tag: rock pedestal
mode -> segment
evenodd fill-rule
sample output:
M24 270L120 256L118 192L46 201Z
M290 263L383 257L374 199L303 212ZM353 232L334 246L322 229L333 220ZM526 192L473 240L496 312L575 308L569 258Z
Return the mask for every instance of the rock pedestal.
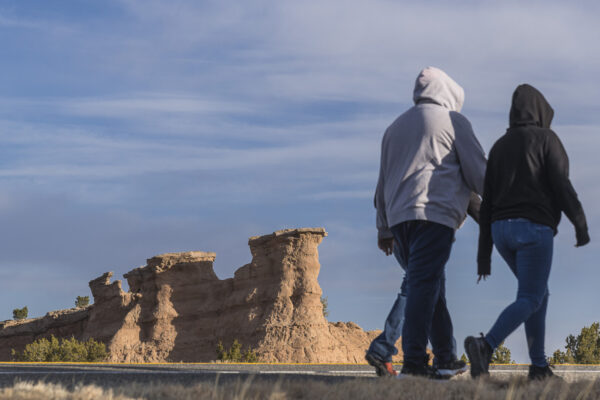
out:
M148 259L146 265L124 274L131 290L123 292L120 281L110 282L111 272L89 282L95 303L84 309L62 310L34 320L4 322L0 327L0 359L9 360L11 347L19 350L37 338L53 334L58 337L75 337L81 340L92 338L106 342L112 362L194 362L215 360L218 340L228 348L236 338L245 348L252 347L263 362L336 362L345 363L364 362L364 352L378 332L366 332L353 323L330 323L324 318L320 301L322 292L317 280L320 268L317 247L327 234L323 228L302 228L277 231L272 234L248 239L253 261L236 270L233 278L219 280L212 268L216 253L200 252L167 253Z

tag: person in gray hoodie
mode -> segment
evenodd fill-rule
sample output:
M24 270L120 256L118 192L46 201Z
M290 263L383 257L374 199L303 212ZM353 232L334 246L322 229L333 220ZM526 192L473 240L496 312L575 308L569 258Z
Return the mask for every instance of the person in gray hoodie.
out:
M421 71L416 81L413 96L415 105L401 115L387 128L382 141L380 170L375 197L379 248L389 256L393 251L406 273L404 286L405 302L396 301L389 316L397 322L386 324L386 329L372 344L366 354L367 361L375 367L378 375L395 375L390 363L392 355L396 353L395 344L399 332L389 332L399 326L401 320L397 317L401 305L404 310L404 322L402 326L402 347L404 355L402 374L418 375L433 378L442 378L466 371L466 364L456 359L452 322L446 305L445 292L445 265L449 257L456 230L463 224L469 207L476 211L483 188L486 163L485 153L475 136L470 123L460 112L464 101L464 90L443 71L433 66ZM433 349L435 367L429 367L426 346L429 339Z

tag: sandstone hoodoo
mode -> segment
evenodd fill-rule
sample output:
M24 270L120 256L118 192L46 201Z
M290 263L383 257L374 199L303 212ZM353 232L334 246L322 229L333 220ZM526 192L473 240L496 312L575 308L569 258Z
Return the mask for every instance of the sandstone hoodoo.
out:
M124 292L119 281L111 282L112 272L107 273L89 283L95 302L86 308L52 312L41 318L0 323L0 360L10 360L10 349L22 350L24 346L38 338L53 335L60 337L74 337L80 340L91 338L105 342L113 362L211 361L216 358L215 350L219 341L228 347L236 338L245 348L252 347L262 362L363 362L364 352L378 331L366 332L354 323L330 323L324 317L320 300L322 292L317 280L320 268L317 247L327 234L323 228L300 228L283 230L249 239L252 261L238 269L232 278L220 280L213 270L214 253L196 251L164 254L148 259L146 265L124 274L131 290Z

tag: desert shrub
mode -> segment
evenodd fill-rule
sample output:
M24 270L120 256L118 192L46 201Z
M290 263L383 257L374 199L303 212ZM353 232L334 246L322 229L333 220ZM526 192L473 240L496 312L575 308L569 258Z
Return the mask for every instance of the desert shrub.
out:
M600 363L600 323L596 322L590 326L582 328L579 335L575 336L571 334L566 339L565 351L556 350L550 360L552 364L572 363L585 364L596 364Z
M17 308L13 310L13 317L15 320L19 320L26 319L28 315L28 307L26 306L22 308L21 309Z
M547 360L551 364L573 364L575 363L575 359L569 348L564 352L557 349L553 354L554 355Z
M495 350L492 356L491 363L494 364L512 364L516 363L511 359L511 352L509 348L504 345L503 341Z
M246 362L251 363L255 363L259 362L258 357L255 352L249 348L247 348L247 349L243 354L243 361Z
M223 360L225 357L227 353L222 343L222 341L218 341L216 349L217 357L218 360Z
M84 342L80 342L73 337L69 339L58 339L52 335L49 339L43 338L37 340L25 346L25 349L20 353L12 349L11 353L15 361L32 362L97 362L105 360L108 355L105 344L91 339Z
M231 349L230 347L228 355L230 361L238 362L242 361L242 354L241 349L242 347L240 343L239 343L236 338L232 344Z
M78 308L83 308L88 306L89 304L89 296L77 296L75 303L75 306Z
M259 361L257 356L254 350L249 347L244 351L242 350L242 346L236 338L231 346L229 350L226 350L221 341L218 342L216 350L218 360L226 362L240 362L255 363Z
M87 350L87 361L91 362L95 362L102 361L106 360L108 356L108 352L104 343L96 341L92 339L90 339L84 343Z

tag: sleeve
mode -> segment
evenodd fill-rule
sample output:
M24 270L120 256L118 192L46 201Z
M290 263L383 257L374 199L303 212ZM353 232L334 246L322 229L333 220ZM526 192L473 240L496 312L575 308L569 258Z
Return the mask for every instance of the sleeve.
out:
M491 257L493 249L493 241L491 233L492 198L493 194L492 169L490 161L491 161L494 153L490 152L490 157L485 175L484 182L483 196L480 211L479 225L480 229L477 260L478 270L478 275L491 275Z
M475 222L479 224L480 218L480 214L481 200L479 196L475 193L471 192L470 198L467 210L467 214L471 216Z
M377 211L376 220L376 224L378 232L378 239L386 239L394 237L388 226L386 212L384 189L385 180L384 173L384 142L382 142L379 177L378 180L374 200L375 207Z
M582 239L588 236L588 229L585 215L581 204L569 178L569 162L567 154L558 136L552 130L546 139L545 154L545 161L547 177L552 191L553 197L556 203L575 227L576 234L578 242Z
M473 131L471 124L465 117L458 113L451 113L451 118L455 134L455 146L463 177L469 189L477 194L482 195L486 165L486 160L485 153L482 148Z

